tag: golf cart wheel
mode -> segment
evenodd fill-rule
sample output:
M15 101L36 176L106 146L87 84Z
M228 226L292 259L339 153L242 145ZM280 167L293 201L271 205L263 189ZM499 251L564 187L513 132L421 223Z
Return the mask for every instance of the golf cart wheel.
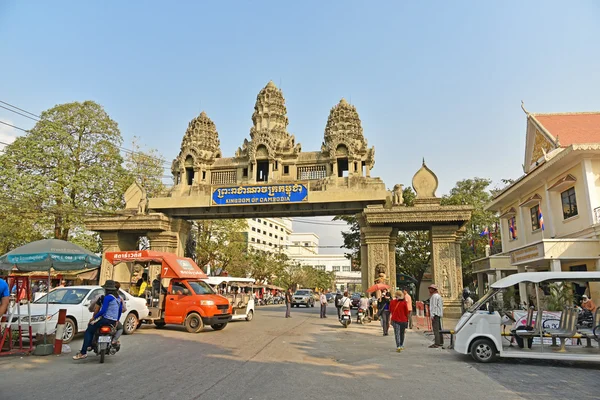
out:
M247 315L246 320L247 321L252 321L253 317L253 310L250 310Z
M484 363L488 363L494 361L496 357L496 349L494 343L489 339L484 338L478 339L471 345L471 355L476 361Z
M196 333L201 332L204 326L203 323L201 316L197 313L192 313L187 316L187 317L185 321L185 326L186 330L190 333Z
M73 339L77 332L77 330L76 325L73 319L69 317L68 316L65 320L64 330L63 337L63 343L65 344L70 343Z
M127 316L124 322L123 327L123 332L125 335L129 335L134 333L138 326L138 319L136 315L132 312L127 315Z

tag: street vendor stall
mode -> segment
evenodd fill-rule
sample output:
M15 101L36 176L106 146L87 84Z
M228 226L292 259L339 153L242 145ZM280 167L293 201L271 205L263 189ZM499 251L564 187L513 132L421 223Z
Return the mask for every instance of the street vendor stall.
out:
M47 275L47 286L50 287L51 275L52 271L70 271L80 269L92 269L100 267L101 259L93 253L73 243L56 239L46 239L27 244L11 251L4 255L0 256L0 269L9 271L34 272L46 271ZM22 321L26 320L29 325L29 343L33 340L31 336L31 319L30 298L31 289L28 278L25 282L27 286L25 290L27 294L27 316L21 314L19 300L9 311L6 325L0 338L0 348L12 331L12 324L16 322L20 339L22 340ZM46 315L44 331L44 344L37 345L36 354L43 355L51 354L54 346L46 340L48 332L47 322L48 318L48 296L46 296ZM17 312L15 317L15 307Z

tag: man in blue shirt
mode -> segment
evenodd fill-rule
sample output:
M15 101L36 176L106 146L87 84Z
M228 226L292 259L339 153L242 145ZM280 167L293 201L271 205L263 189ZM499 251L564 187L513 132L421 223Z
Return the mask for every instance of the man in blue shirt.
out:
M107 280L103 286L105 293L105 295L100 309L92 318L85 332L83 345L81 351L72 358L75 360L85 359L87 356L87 349L91 345L96 332L101 326L110 325L115 327L119 321L122 311L122 302L119 296L117 287L113 280Z
M9 305L10 296L8 284L2 279L0 279L0 321L2 317L5 313L6 313Z

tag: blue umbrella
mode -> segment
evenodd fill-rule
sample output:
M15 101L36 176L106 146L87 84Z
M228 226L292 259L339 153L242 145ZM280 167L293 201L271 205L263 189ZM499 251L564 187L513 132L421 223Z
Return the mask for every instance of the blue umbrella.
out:
M21 271L50 271L51 268L58 271L72 270L76 269L97 268L101 265L101 258L90 251L83 248L73 243L56 239L45 239L29 243L13 250L0 257L0 269L11 269L14 267Z

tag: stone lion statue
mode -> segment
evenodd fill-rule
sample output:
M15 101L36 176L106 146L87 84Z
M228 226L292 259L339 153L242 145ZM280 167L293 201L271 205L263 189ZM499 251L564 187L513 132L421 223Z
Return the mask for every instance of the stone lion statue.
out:
M403 185L401 184L396 184L393 189L392 196L392 204L393 206L397 206L402 205L404 201L403 198Z

